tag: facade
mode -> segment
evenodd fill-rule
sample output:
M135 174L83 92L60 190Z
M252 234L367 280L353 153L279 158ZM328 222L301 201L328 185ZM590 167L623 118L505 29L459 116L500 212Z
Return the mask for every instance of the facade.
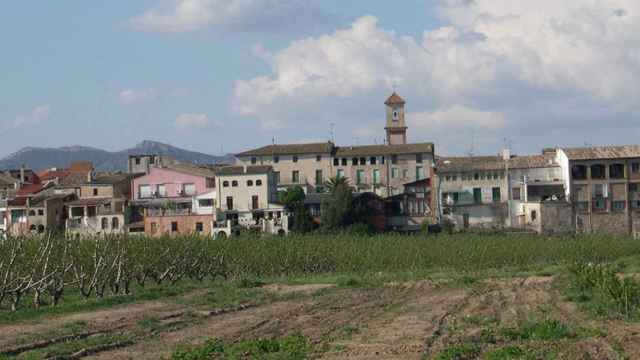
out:
M63 229L65 222L64 204L68 196L60 195L40 194L33 197L20 197L7 201L5 231L13 235L41 234L47 231L57 231Z
M87 235L104 234L122 234L126 232L126 226L129 219L125 215L131 192L131 176L127 174L116 174L97 177L90 182L80 185L78 198L66 204L68 211L66 225L67 233Z
M626 146L591 147L579 148L561 148L557 150L557 160L561 167L565 180L566 196L574 206L576 227L579 232L598 232L607 233L640 234L640 145Z
M440 159L437 166L436 186L438 190L435 207L439 208L439 214L452 222L460 229L475 227L501 228L506 227L525 228L532 223L526 219L532 217L539 222L541 203L555 202L559 204L566 203L564 193L564 185L561 168L555 160L555 156L551 154L520 156L512 156L506 150L497 156L477 156ZM548 224L543 224L538 229L546 228ZM539 210L528 210L535 208Z
M222 233L227 236L231 235L232 229L236 228L254 229L262 232L275 234L288 232L288 219L284 207L277 203L277 188L273 169L269 166L229 166L218 169L216 178L217 202L213 229L215 237Z
M9 219L7 209L7 200L5 199L0 199L0 238L3 238L8 228L8 223Z
M426 179L431 177L434 163L434 147L432 143L406 143L407 128L405 122L404 100L394 93L386 102L386 125L387 143L382 145L348 146L340 147L331 142L302 144L271 145L237 154L237 164L246 166L259 165L272 166L279 189L300 185L307 193L324 192L326 181L333 177L346 177L357 192L373 192L384 197L402 194L404 184Z
M150 172L151 168L156 167L160 167L169 165L175 162L168 157L160 155L152 154L150 155L130 155L128 161L128 173L133 174L146 174Z

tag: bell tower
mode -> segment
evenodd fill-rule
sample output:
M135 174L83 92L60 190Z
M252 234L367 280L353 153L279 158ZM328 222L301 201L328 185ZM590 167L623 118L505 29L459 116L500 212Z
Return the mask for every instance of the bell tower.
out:
M386 108L386 124L385 128L386 132L387 144L391 145L406 144L407 140L406 136L407 128L405 121L405 100L400 97L395 91L385 102Z

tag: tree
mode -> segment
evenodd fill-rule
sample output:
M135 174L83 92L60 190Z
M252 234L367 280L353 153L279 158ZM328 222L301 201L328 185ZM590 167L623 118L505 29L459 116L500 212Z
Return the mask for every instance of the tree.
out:
M278 198L279 202L283 204L288 210L293 211L297 204L304 204L304 199L305 201L306 196L303 189L299 185L291 188L284 191L278 193Z
M305 208L304 203L306 196L303 189L299 186L295 186L278 194L278 199L292 215L291 220L291 230L294 232L305 233L313 230L314 226L313 220L307 208Z
M336 229L350 225L353 223L353 194L346 178L332 178L327 182L327 186L330 190L330 195L328 199L322 203L322 226L327 229Z

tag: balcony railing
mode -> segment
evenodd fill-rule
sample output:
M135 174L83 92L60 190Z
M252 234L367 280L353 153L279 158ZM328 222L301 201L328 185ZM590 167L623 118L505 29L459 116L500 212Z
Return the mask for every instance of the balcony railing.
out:
M147 209L147 216L155 217L172 216L184 216L191 215L193 211L189 208L179 209L161 209L163 208L158 209L150 208L151 209Z

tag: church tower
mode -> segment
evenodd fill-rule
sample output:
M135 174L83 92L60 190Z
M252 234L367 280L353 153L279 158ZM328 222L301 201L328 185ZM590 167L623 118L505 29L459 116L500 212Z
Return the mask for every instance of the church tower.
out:
M386 109L386 124L385 128L387 137L387 144L391 145L406 144L407 140L406 136L407 128L405 121L405 101L395 92L385 101Z

